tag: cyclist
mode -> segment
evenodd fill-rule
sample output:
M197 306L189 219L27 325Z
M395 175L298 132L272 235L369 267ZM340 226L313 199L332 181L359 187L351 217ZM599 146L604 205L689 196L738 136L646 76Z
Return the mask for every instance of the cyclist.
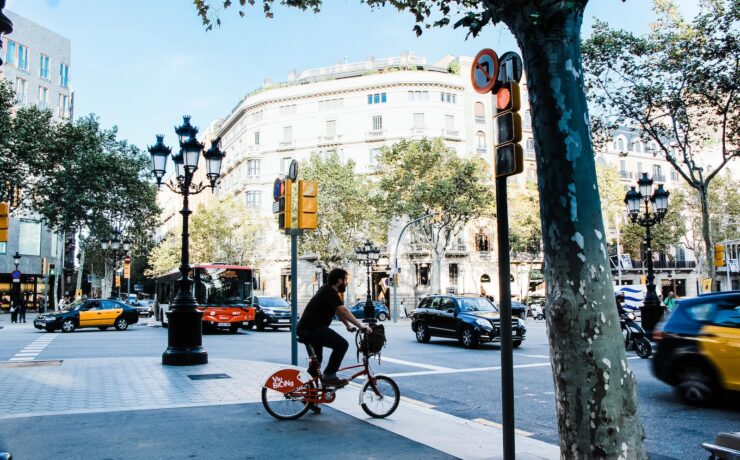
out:
M369 333L370 328L356 319L352 313L345 307L341 294L345 292L348 282L348 272L339 268L334 268L328 275L327 283L318 290L307 305L297 325L297 335L302 338L305 344L312 346L319 362L322 361L323 347L331 348L332 352L325 369L322 381L326 386L344 387L347 383L346 379L341 379L336 375L348 347L348 342L335 331L329 327L335 315L343 322L347 329L351 331L353 325Z

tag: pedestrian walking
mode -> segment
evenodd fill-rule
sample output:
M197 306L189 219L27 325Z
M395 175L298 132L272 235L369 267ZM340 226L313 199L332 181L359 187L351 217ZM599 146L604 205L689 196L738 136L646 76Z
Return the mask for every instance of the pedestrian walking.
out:
M18 308L16 302L13 300L11 303L10 311L11 315L11 323L17 323L18 313Z
M667 316L668 315L670 315L675 308L676 298L674 291L670 291L668 295L663 301L663 305L665 308Z
M26 312L28 308L28 295L26 295L22 300L19 307L19 315L18 322L21 322L26 323Z

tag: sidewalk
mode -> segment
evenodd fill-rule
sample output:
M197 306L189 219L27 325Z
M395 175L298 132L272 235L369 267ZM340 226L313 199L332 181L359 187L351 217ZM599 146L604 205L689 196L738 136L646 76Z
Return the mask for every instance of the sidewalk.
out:
M3 387L17 389L0 393L0 447L23 459L48 458L225 458L300 458L320 456L330 458L439 458L494 459L502 457L502 433L500 429L433 410L418 402L404 399L395 413L387 419L370 419L359 406L359 386L351 385L337 393L337 400L318 415L308 414L298 421L278 422L266 414L260 402L261 385L272 372L283 366L270 363L240 360L214 360L203 366L181 367L163 367L158 358L103 358L56 361L0 362ZM559 459L559 447L517 434L517 459Z

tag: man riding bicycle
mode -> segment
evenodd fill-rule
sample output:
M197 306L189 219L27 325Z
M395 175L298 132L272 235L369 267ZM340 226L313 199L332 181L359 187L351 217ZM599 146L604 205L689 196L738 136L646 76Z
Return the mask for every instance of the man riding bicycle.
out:
M332 352L325 369L322 381L326 386L342 387L346 385L347 381L338 377L337 373L348 347L348 342L335 331L329 327L335 315L342 321L350 332L353 325L369 333L370 328L356 319L352 313L346 308L340 294L345 292L348 282L348 272L336 267L328 275L327 283L318 290L308 303L297 325L297 335L302 338L308 349L308 345L312 346L320 364L322 360L323 347L331 348Z

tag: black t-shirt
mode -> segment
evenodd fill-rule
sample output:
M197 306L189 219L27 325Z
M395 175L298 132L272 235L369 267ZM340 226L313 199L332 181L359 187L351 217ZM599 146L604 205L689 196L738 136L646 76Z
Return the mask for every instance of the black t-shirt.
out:
M323 285L307 304L298 324L298 328L308 328L318 326L329 326L333 319L339 306L343 305L343 301L340 297L338 292L331 285Z

